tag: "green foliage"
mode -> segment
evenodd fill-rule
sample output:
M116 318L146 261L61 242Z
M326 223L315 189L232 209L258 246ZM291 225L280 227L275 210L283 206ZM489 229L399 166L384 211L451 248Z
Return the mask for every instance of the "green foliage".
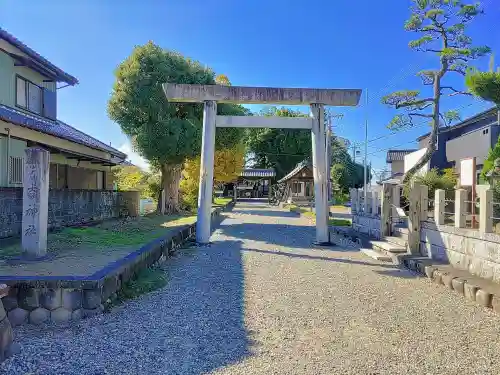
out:
M117 185L119 191L139 191L141 198L154 198L156 197L148 184L149 174L143 171L139 168L135 166L117 166L112 168L112 172Z
M500 137L497 141L497 142L493 148L489 150L488 156L486 160L484 161L482 170L481 175L481 177L485 180L487 179L486 176L487 173L494 168L494 161L498 158L500 158Z
M491 64L491 68L489 72L481 72L476 69L469 69L465 81L466 85L473 94L485 100L493 103L500 107L500 67L495 73L494 68L494 62L492 57Z
M364 182L364 169L362 164L354 163L350 155L344 145L334 138L332 141L332 159L331 163L332 167L330 172L333 184L335 184L340 187L340 192L347 193L350 188L363 186ZM367 167L367 181L371 181L371 168Z
M311 139L311 132L308 130L284 129L247 129L246 136L246 144L248 152L253 155L253 166L259 168L275 168L277 179L280 179L293 169L298 163L306 159L310 159L312 146ZM260 115L267 116L294 117L307 117L308 115L301 112L292 110L288 108L270 107L261 111Z
M117 293L117 301L111 301L112 305L116 305L127 300L133 299L145 294L164 287L166 286L168 281L166 272L160 268L146 268L139 271L132 280L130 280L123 284ZM112 306L107 305L108 309Z
M429 199L434 199L435 190L440 189L444 190L448 192L453 191L457 182L457 177L452 169L447 169L442 172L435 168L434 168L429 171L423 175L417 175L413 177L414 181L420 184L428 187L429 195ZM404 192L407 197L409 189L410 184L406 184L404 188Z

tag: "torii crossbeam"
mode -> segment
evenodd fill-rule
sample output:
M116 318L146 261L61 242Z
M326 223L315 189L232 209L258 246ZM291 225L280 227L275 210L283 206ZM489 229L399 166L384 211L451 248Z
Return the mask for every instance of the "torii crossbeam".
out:
M330 244L328 225L329 212L328 203L328 179L326 147L326 139L324 115L324 106L358 106L361 94L361 89L328 89L255 87L164 83L163 88L168 102L204 102L203 130L200 175L199 202L196 235L197 242L203 244L209 243L211 231L211 210L213 187L213 175L216 127L234 127L311 129L316 218L316 243L320 245L326 245ZM216 116L217 102L225 103L250 104L311 105L311 118L294 118L243 116Z

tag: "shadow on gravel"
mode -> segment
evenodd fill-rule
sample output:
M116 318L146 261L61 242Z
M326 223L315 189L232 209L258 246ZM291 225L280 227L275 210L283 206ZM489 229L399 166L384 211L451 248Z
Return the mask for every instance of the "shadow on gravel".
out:
M423 277L406 269L399 269L394 267L392 268L396 268L392 270L374 271L376 273L384 276L388 276L407 279L419 278Z
M238 210L237 208L232 211L234 213L248 215L264 216L271 217L292 218L296 218L300 217L300 214L295 212L271 210Z
M353 260L342 258L334 258L318 256L314 256L294 253L290 252L290 253L278 251L271 251L256 249L250 249L246 248L242 251L248 252L246 251L252 252L263 253L275 255L284 256L291 258L296 258L312 260L318 260L339 263L343 263L360 265L367 266L372 266L384 268L390 268L392 269L397 268L393 265L387 265L375 263L371 263L362 261ZM379 272L385 272L384 270Z

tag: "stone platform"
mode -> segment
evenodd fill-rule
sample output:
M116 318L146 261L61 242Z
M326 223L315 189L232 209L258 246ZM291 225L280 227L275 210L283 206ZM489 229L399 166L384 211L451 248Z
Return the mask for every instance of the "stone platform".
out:
M139 271L163 261L170 256L188 239L194 235L196 228L196 223L191 223L176 228L167 234L148 243L136 250L128 253L96 270L92 269L91 273L82 275L46 274L38 274L4 275L0 276L0 282L10 286L8 293L1 299L10 323L14 326L20 325L25 323L38 324L46 322L65 322L99 314L103 311L103 304ZM232 208L231 202L228 206L214 208L212 212L212 221L218 221L221 211Z

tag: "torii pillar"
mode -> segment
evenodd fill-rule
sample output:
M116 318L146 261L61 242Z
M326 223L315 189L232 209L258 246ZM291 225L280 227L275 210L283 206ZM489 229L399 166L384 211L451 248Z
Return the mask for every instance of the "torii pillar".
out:
M316 237L315 244L322 245L330 245L328 222L328 188L329 174L326 161L326 140L324 110L324 106L354 106L358 105L362 91L358 89L330 89L253 87L164 83L163 88L169 102L204 102L203 133L200 172L200 180L196 237L197 242L201 244L208 244L210 240L211 228L211 206L213 191L213 175L216 127L240 127L310 129L312 134L312 152L315 196L316 224ZM247 116L217 116L217 103L250 104L311 105L311 118L294 118Z

